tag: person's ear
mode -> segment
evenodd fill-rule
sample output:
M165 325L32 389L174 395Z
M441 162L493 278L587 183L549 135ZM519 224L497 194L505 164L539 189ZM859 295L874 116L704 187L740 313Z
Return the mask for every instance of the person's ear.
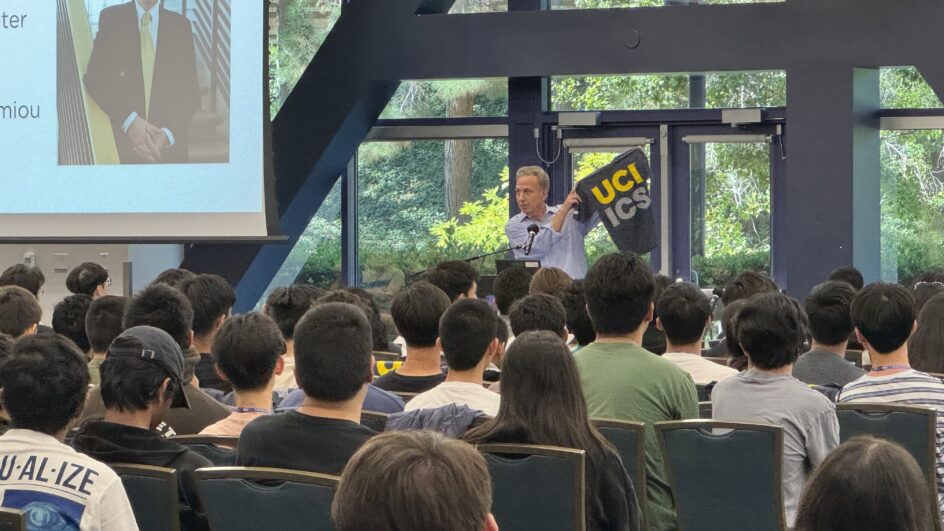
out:
M376 366L376 362L375 358L372 353L370 357L370 362L367 373L366 379L366 383L368 384L372 383L374 376L374 367Z
M655 321L655 325L658 330L662 332L664 332L664 330L661 319L657 317Z
M187 346L188 348L192 346L194 337L194 333L192 329L191 329L189 333L188 338Z
M219 378L225 381L229 382L228 378L226 376L222 370L220 368L218 364L214 364L214 368L215 372Z
M871 352L871 347L867 340L863 336L858 328L859 327L855 327L854 334L858 342L869 351Z
M918 322L919 321L915 320L912 327L911 334L914 334L918 327Z
M264 303L262 309L262 313L267 316L270 316L271 318L269 307L270 306L266 303Z
M650 322L653 320L654 316L654 302L650 302L648 307L647 312L645 319L645 322Z
M172 402L174 396L169 396L168 391L170 384L170 378L165 377L159 389L158 395L158 399L159 403L168 402Z
M498 525L493 515L490 512L487 516L483 531L499 531Z
M229 316L229 312L218 317L214 324L213 328L216 332L217 331L221 328L224 323Z
M38 332L38 323L34 323L34 324L27 328L25 332L23 333L23 337L27 336L34 335Z
M441 352L443 352L442 341L441 343L441 338L437 337L435 344L436 348Z
M565 344L568 340L570 333L566 325L565 325L560 335L560 337L564 340Z
M277 359L274 374L277 375L281 375L284 371L285 363L284 358L281 354Z

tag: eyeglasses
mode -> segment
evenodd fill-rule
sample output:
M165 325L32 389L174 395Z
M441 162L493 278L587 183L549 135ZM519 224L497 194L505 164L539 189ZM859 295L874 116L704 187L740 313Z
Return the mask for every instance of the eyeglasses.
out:
M915 290L922 286L929 286L941 288L944 288L944 282L937 281L931 282L922 281L917 283L913 286Z

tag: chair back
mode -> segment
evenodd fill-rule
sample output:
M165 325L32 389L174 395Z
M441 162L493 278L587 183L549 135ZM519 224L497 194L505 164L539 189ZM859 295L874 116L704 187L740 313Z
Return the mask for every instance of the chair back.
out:
M647 502L645 439L645 424L641 422L626 421L610 419L593 419L592 422L597 429L616 450L633 482L634 489L645 520L646 514Z
M699 413L699 418L705 420L711 420L713 415L712 402L710 401L701 401L698 403Z
M363 410L361 414L360 424L376 432L380 433L384 431L389 417L389 414L378 412Z
M375 360L378 361L391 362L402 361L401 353L386 351L374 351L372 354Z
M678 514L679 529L686 531L715 531L739 529L785 530L782 491L783 432L780 426L700 420L686 420L655 423L655 427L663 454Z
M180 531L180 514L177 473L174 469L144 465L128 464L111 464L110 466L121 479L129 500L140 531Z
M489 467L494 488L492 511L503 531L523 531L539 529L543 531L586 531L585 450L580 450L546 446L510 444L481 444L477 449L484 454Z
M927 478L933 502L931 506L938 510L936 475L936 410L929 408L888 404L841 403L835 406L840 428L840 442L844 442L857 435L865 434L892 441L900 445L912 455Z
M711 389L707 385L703 384L696 384L696 387L698 399L699 402L706 401L710 401Z
M238 437L214 436L188 435L171 437L171 440L188 448L210 460L216 466L232 466L236 464Z
M313 531L334 531L330 508L339 477L300 471L269 468L235 467L200 468L195 472L200 499L211 529L228 531L278 529L303 529Z
M0 508L0 531L27 531L23 512L19 510L4 508Z
M863 367L863 352L860 350L853 350L849 349L845 352L844 359L853 363L856 367L861 368Z
M392 393L401 398L404 403L408 403L412 399L420 393L406 392L402 392L392 391Z

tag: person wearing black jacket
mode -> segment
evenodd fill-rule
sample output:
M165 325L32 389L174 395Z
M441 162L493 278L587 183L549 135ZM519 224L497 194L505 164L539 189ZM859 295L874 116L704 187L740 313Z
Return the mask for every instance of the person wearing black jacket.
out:
M126 330L112 342L101 368L101 394L106 409L104 420L88 423L76 436L72 444L77 450L105 463L126 463L157 466L176 469L178 473L181 510L181 522L184 529L204 529L206 524L195 515L198 511L196 485L193 473L197 468L214 466L209 460L182 446L160 436L154 429L162 423L169 407L190 407L183 389L183 374L184 358L179 346L169 334L157 328L146 326L137 326Z

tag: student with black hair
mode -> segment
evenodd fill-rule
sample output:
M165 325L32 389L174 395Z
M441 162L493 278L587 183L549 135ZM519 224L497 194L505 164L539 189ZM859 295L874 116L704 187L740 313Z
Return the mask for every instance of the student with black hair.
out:
M127 329L137 326L152 326L169 334L183 352L184 364L182 376L183 390L190 404L190 408L172 408L167 413L165 421L158 426L160 432L166 436L196 434L206 427L228 416L230 412L226 407L205 393L195 384L194 371L200 356L191 346L193 334L191 327L194 313L189 300L180 291L165 284L160 283L151 285L136 294L126 305L122 326ZM103 418L105 411L100 386L90 390L88 402L81 418L80 424Z
M36 334L42 314L42 309L37 299L27 290L17 286L10 285L0 288L0 333L5 333L15 338Z
M60 336L44 334L20 340L8 353L0 345L0 404L12 419L13 428L0 437L0 503L4 509L22 510L30 529L63 529L113 531L138 530L135 518L120 478L104 463L77 452L62 442L70 426L82 408L89 380L85 357L70 341Z
M656 322L658 329L664 333L666 338L666 352L662 358L671 361L691 375L695 383L704 385L713 382L718 382L738 372L733 369L710 361L701 356L701 347L705 332L711 325L711 304L706 295L693 284L680 282L668 286L656 302L655 312L658 316Z
M188 270L180 268L171 268L160 273L151 283L151 285L158 284L166 284L174 288L179 288L184 281L196 276L196 274Z
M566 316L564 308L561 302L557 297L543 293L530 295L520 300L513 305L509 314L509 319L512 332L515 337L525 332L535 330L546 330L554 333L566 341L569 335L566 325Z
M407 403L405 410L431 409L451 404L463 405L493 416L498 412L501 396L483 387L483 375L498 347L496 332L497 320L493 311L486 301L465 298L454 303L445 311L440 321L437 345L444 354L449 370L443 383L415 397Z
M440 318L450 305L450 301L443 291L430 283L420 281L398 293L392 301L391 314L399 332L406 342L406 359L400 367L374 380L373 385L387 391L421 393L433 388L442 383L445 378L441 364L441 350L437 344Z
M215 367L215 361L211 352L214 337L230 314L236 299L235 291L227 281L218 275L200 274L181 282L179 289L190 301L194 314L192 326L193 334L192 347L201 355L196 367L195 372L201 388L218 390L227 393L232 390L232 386L218 376Z
M930 298L918 314L916 330L909 340L909 350L908 355L911 366L916 370L944 378L944 293Z
M18 286L30 292L34 297L38 299L46 279L39 267L22 264L15 264L0 273L0 287L5 286Z
M870 403L901 404L931 408L937 411L936 463L938 500L944 516L944 384L940 379L914 369L910 366L908 341L916 329L915 303L910 291L900 285L880 282L871 284L858 293L852 304L851 313L856 336L869 352L872 360L872 370L860 378L844 386L838 397L838 403Z
M12 353L15 341L9 334L0 333L0 365L2 365L4 359ZM2 400L0 400L0 436L9 429L9 424L10 418L3 409L2 404ZM3 386L3 383L0 379L0 390Z
M852 285L844 281L827 281L815 287L805 300L804 307L810 322L810 332L813 339L810 351L800 356L793 368L793 376L809 385L836 385L840 387L862 376L866 373L844 358L850 337L853 331L850 309L852 302L856 295L856 290Z
M66 286L69 291L74 294L86 295L94 299L98 298L107 294L107 287L111 282L107 270L99 264L92 262L85 262L74 268L70 271L66 279Z
M277 415L259 417L244 427L240 438L237 461L240 465L284 468L339 475L352 455L375 433L359 424L362 406L372 377L371 364L372 337L368 319L360 308L346 303L327 303L315 307L302 318L295 330L296 379L306 395L303 404L296 410Z
M596 339L596 334L586 308L586 298L584 292L584 280L577 280L561 299L565 312L567 329L574 337L574 341L569 344L570 349L575 353Z
M739 274L725 286L720 299L724 308L740 300L745 300L757 294L779 291L778 287L767 275L751 271L746 271ZM728 347L729 343L722 340L711 348L709 352L709 357L732 357L732 353ZM725 334L722 339L727 338Z
M504 316L507 324L507 316L513 303L523 298L529 294L530 285L535 269L522 267L510 267L498 274L495 280L493 289L495 298L495 303L500 315Z
M74 342L82 352L88 356L90 352L90 344L85 327L86 317L92 301L90 296L82 294L74 294L66 297L55 305L52 320L52 327L55 332L68 338Z
M480 274L466 261L445 261L439 263L433 268L428 271L423 279L443 290L453 303L461 298L477 299L477 284Z
M208 459L181 445L165 438L156 431L171 407L188 408L189 404L184 389L185 384L183 375L184 359L179 345L167 332L150 326L131 326L115 339L109 348L107 357L101 368L101 394L105 408L104 420L87 423L74 438L73 445L77 450L106 463L128 463L171 468L177 470L182 528L187 529L203 529L202 523L197 515L199 508L194 470L214 466Z
M850 266L843 266L835 269L831 272L827 278L827 281L839 281L848 283L857 292L863 289L864 285L864 281L862 273L857 268Z
M356 296L363 303L367 310L366 314L371 324L373 350L378 351L388 351L389 345L385 326L381 317L379 309L373 297L365 289L354 287L348 287L342 290Z
M127 301L126 297L112 296L107 295L94 300L91 304L86 315L85 328L90 347L90 355L89 368L92 385L100 385L100 364L105 360L107 348L111 343L124 329L122 321Z
M588 311L597 335L596 340L582 349L575 357L591 418L608 418L646 422L646 466L649 527L654 530L672 529L677 526L674 504L657 439L652 424L656 422L698 418L697 392L691 377L671 362L653 354L642 347L642 338L652 318L655 283L648 264L632 253L616 253L602 256L588 271L584 284Z
M916 311L919 315L926 304L931 298L944 293L944 283L937 281L930 282L924 281L919 281L912 287L916 305Z
M806 335L806 319L798 303L782 293L773 292L756 295L748 299L737 317L736 332L738 341L750 363L750 369L720 381L711 392L713 419L727 421L756 422L777 425L783 427L783 497L787 526L793 526L801 493L812 472L839 443L839 426L834 404L827 398L792 376L792 370Z
M282 372L285 342L275 323L267 316L256 313L233 316L225 322L215 337L212 350L220 375L234 387L235 405L230 416L203 429L200 435L239 437L246 424L259 417L273 412L272 392L277 375Z
M286 351L283 357L283 372L276 376L274 389L280 392L299 387L295 381L295 372L294 343L293 338L295 326L302 317L311 307L315 300L328 292L309 284L298 283L290 286L277 288L271 292L263 306L263 313L271 318L277 326L284 340Z

